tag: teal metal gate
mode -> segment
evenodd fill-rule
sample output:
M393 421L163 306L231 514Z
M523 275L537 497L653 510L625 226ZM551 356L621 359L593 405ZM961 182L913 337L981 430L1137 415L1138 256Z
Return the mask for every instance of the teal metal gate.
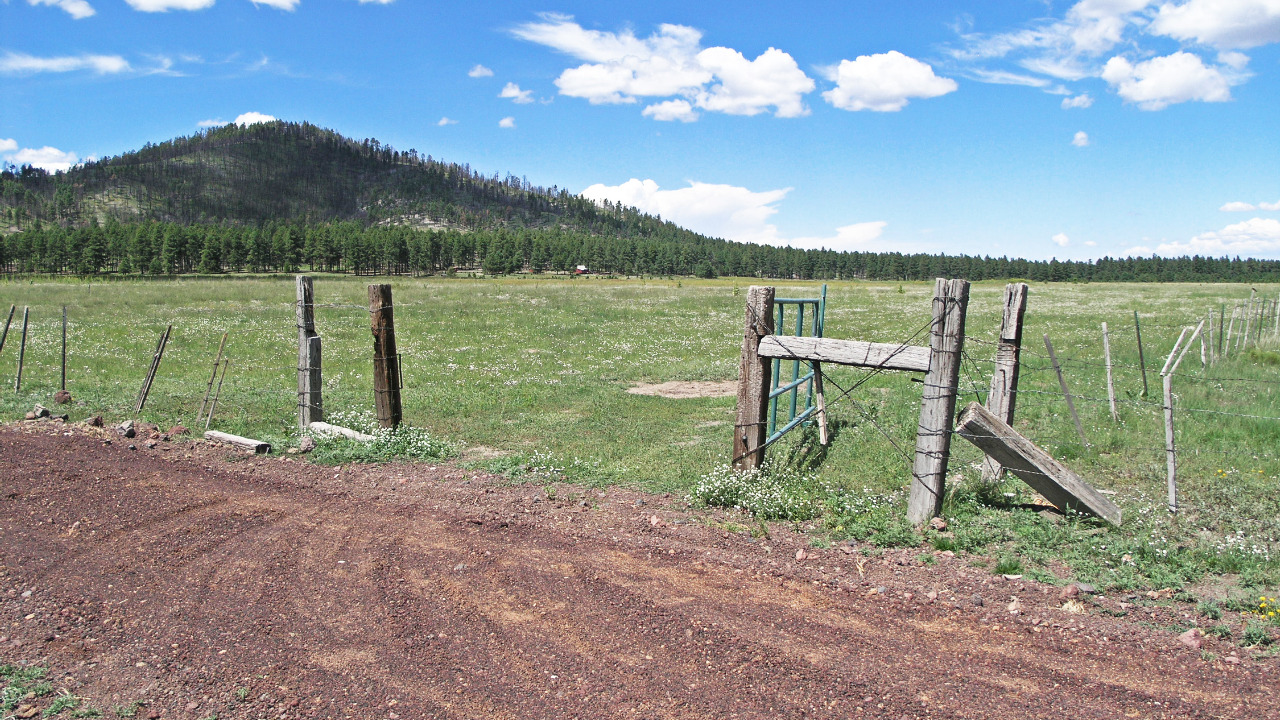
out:
M789 379L783 385L782 360L778 360L773 363L772 387L769 396L768 428L769 434L764 446L771 445L789 431L808 420L816 410L814 403L814 386L817 369L813 362L793 360ZM776 335L787 335L787 306L795 306L792 337L823 337L827 287L824 283L819 298L774 298L774 326ZM783 417L783 427L778 428L780 405ZM802 364L808 367L808 372L801 375ZM800 408L800 399L802 391L804 395L804 406Z

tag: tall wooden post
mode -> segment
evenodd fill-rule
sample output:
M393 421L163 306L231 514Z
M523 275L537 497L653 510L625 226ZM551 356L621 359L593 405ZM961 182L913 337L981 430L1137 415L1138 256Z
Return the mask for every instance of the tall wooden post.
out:
M735 468L745 470L758 468L764 460L764 444L767 438L766 416L770 386L771 359L758 354L760 338L774 333L773 304L776 290L772 287L752 286L748 289L737 394L737 409L733 447L733 464Z
M1134 314L1135 328L1140 365L1143 382L1143 397L1147 396L1149 392L1144 353L1138 311L1134 310Z
M1216 347L1214 343L1214 312L1211 308L1209 312L1207 329L1208 341L1208 354L1209 364L1216 363Z
M29 313L29 306L24 308L23 322L21 335L17 369L14 388L15 392L20 391L21 379L23 368L28 329Z
M321 339L315 329L313 281L311 277L299 275L296 279L296 322L299 340L298 369L298 425L300 429L306 430L312 421L323 421L322 392Z
M10 328L10 326L16 310L16 304L12 304L2 332L0 332L0 351L2 351Z
M213 385L218 376L218 371L222 361L225 348L229 333L229 331L224 333L221 339L219 348L213 366L210 379L207 384L206 390L199 413L197 417L197 421L205 417L206 408L210 409L210 416L212 413L212 409L209 405L209 400L213 389Z
M930 368L925 377L907 514L908 522L918 526L940 513L948 464L963 347L965 322L970 283L966 280L937 278L935 286L931 340Z
M1102 326L1103 342L1106 370L1107 388L1109 403L1109 408L1113 421L1118 422L1119 418L1116 402L1114 389L1111 356L1109 342L1109 336L1107 323L1103 321Z
M1018 386L1023 320L1026 308L1028 285L1024 283L1009 283L1004 290L1003 315L994 368L986 408L1001 421L1009 425L1013 425ZM982 478L984 482L998 482L1003 474L1003 468L999 462L988 455L983 457Z
M392 291L390 284L368 285L369 308L371 317L371 327L374 343L374 372L373 376L376 411L379 424L385 428L396 428L402 420L401 390L402 384L399 358L396 347L393 317Z
M154 354L135 406L135 418L143 410L155 377L159 367L171 333L172 325L168 325L159 338L156 350Z
M60 390L66 391L66 358L67 336L67 311L66 306L62 306L62 327L61 350L61 375Z

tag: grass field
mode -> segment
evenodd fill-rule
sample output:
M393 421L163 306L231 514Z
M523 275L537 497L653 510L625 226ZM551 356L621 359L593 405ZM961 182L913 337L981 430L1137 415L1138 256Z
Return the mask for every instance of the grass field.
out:
M516 477L627 485L750 506L759 516L789 519L813 528L815 544L853 538L883 545L921 542L900 524L921 388L906 375L882 374L869 379L847 398L835 399L866 373L828 367L834 442L828 451L817 446L811 433L796 433L771 451L774 472L748 487L722 468L729 456L734 406L733 397L671 399L627 393L638 382L736 379L747 280L461 279L393 279L397 341L404 360L406 421L454 447L465 459ZM1127 518L1120 530L1034 511L1031 492L1012 479L992 490L977 483L980 453L956 438L946 512L952 527L925 538L936 548L975 552L990 563L1050 578L1076 577L1119 587L1184 586L1209 573L1242 585L1274 588L1280 578L1280 420L1280 352L1274 339L1202 371L1197 343L1175 377L1182 512L1172 519L1164 508L1165 460L1158 371L1182 327L1250 295L1248 285L1033 285L1027 310L1017 427L1098 487L1113 491ZM0 281L0 312L16 302L18 313L0 358L0 418L14 420L58 389L61 305L70 312L68 387L76 399L71 420L101 413L110 423L128 418L160 330L172 322L174 333L142 418L162 426L194 423L221 334L227 330L230 365L214 428L295 445L296 347L292 277L117 282L32 279ZM316 282L317 327L324 341L325 407L338 423L367 423L372 410L371 357L365 278L318 276ZM926 344L933 283L830 283L826 336ZM986 398L1004 283L974 284L969 308L962 402ZM1090 445L1078 439L1041 341L1046 332L1053 338ZM1107 407L1100 326L1109 322L1121 421L1112 423ZM21 393L12 392L23 306L30 305L32 319ZM1143 398L1132 311L1141 313L1150 395ZM813 296L817 283L780 283L778 295ZM1276 297L1277 287L1258 287L1263 297Z

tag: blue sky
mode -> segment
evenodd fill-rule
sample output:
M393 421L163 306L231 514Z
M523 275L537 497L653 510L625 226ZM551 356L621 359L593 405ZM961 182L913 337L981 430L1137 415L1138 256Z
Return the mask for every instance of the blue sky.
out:
M270 117L311 123L495 172L626 202L705 233L738 240L800 246L1072 258L1158 253L1280 257L1280 0L1085 0L1081 2L855 2L602 4L577 2L443 4L388 0L0 0L0 159L52 167L123 152L216 124Z

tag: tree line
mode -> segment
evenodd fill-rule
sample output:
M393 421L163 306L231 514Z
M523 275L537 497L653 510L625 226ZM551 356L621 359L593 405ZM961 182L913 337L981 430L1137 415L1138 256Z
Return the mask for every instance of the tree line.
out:
M573 229L492 228L469 231L363 224L359 222L291 223L270 221L253 226L218 223L188 225L174 222L121 223L113 219L79 228L47 226L12 234L0 240L0 272L8 274L151 275L310 271L361 274L437 274L480 270L488 274L570 272L583 265L592 273L665 276L679 275L809 279L927 280L937 277L962 277L972 280L1020 278L1035 281L1242 282L1280 282L1280 261L1207 257L1098 259L1091 261L1034 261L1004 257L806 250L735 242L697 236L679 239L596 235Z

